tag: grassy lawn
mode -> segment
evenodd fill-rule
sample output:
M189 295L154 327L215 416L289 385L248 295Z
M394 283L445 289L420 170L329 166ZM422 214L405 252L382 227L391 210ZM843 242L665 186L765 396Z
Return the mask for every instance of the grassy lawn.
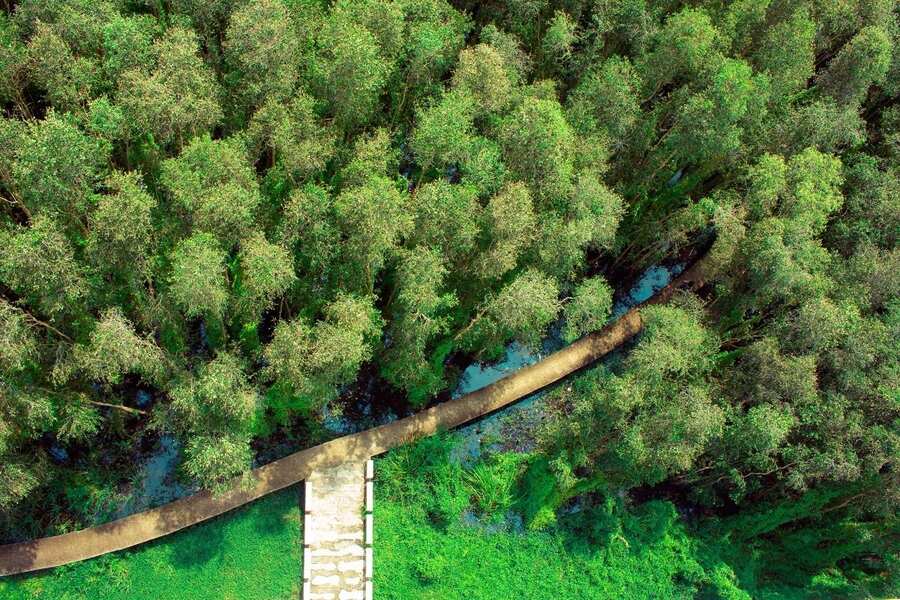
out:
M302 521L296 488L290 488L218 518L133 550L116 553L34 575L0 580L0 598L7 600L43 599L68 600L283 600L298 598L301 573L301 535Z

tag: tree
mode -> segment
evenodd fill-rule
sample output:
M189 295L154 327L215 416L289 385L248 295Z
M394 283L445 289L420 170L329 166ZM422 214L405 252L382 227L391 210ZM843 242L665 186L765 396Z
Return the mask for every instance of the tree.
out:
M159 24L155 18L149 15L122 16L117 14L103 29L103 59L102 66L105 81L111 84L115 82L125 73L130 70L151 70L155 61L154 42L157 35Z
M236 5L231 0L171 0L171 12L186 17L206 44L213 48L216 52L220 51L219 45L229 20L229 16Z
M25 75L25 66L27 62L27 53L23 44L19 41L15 25L4 12L0 17L0 101L4 102L11 101L15 102L19 111L26 115L28 114L27 106L22 95L22 91Z
M758 94L765 91L759 87L765 82L754 79L750 66L742 60L724 59L714 73L708 86L703 92L690 96L678 109L674 125L660 138L661 149L653 173L658 174L672 164L680 166L693 165L702 169L721 165L741 148L743 120Z
M317 97L327 102L338 127L344 131L350 131L368 123L372 120L380 96L387 79L388 70L381 56L377 40L371 32L361 26L342 18L331 18L324 25L319 35L319 52L309 75Z
M472 121L476 107L472 98L460 91L447 93L435 104L417 112L416 119L416 126L410 141L410 146L423 172L435 167L441 169L464 160L472 143L473 127Z
M471 97L474 101L475 111L479 114L497 113L506 108L510 102L513 89L508 73L508 68L501 54L493 46L482 43L472 47L463 49L460 53L458 64L454 70L452 84L462 97Z
M220 92L214 76L198 54L198 41L193 31L179 27L172 27L154 44L155 66L152 70L138 68L126 71L121 78L118 90L118 100L128 116L132 136L135 140L149 133L157 144L180 147L192 137L212 129L224 117L219 102Z
M746 177L748 186L746 201L752 218L756 221L772 215L777 207L780 198L784 192L787 185L787 167L784 158L778 155L766 154L759 158L755 165L749 166Z
M403 54L406 67L404 82L398 86L397 94L401 96L396 105L396 112L402 114L405 107L419 100L438 95L442 87L439 83L458 58L459 53L465 44L465 37L472 25L468 17L443 0L401 0L406 19L406 34Z
M454 185L441 180L424 184L417 189L413 197L415 216L415 222L411 238L415 243L422 244L435 249L446 259L448 264L453 264L469 254L474 247L479 231L478 223L481 209L473 189L463 185Z
M30 227L22 228L11 234L0 232L0 245L5 249L0 255L0 280L27 300L28 304L55 318L66 314L70 315L78 312L87 296L89 289L83 266L76 260L73 248L53 219L43 216L38 216L33 219Z
M772 98L784 102L798 91L805 87L806 83L814 73L815 52L814 41L816 25L806 10L802 8L793 12L790 16L779 21L765 31L759 46L752 56L752 64L759 70L767 74L772 82Z
M238 256L239 266L236 299L240 311L254 321L292 286L296 279L290 254L284 247L270 243L261 233L257 233L242 242Z
M112 193L100 195L96 207L90 216L90 224L86 252L94 264L103 269L116 272L129 271L136 267L138 272L143 271L150 256L150 248L154 231L151 213L157 208L157 200L148 193L137 173L114 173L105 184Z
M117 307L104 312L91 331L87 344L76 344L72 352L72 366L75 370L82 371L89 380L110 384L121 383L123 376L130 373L140 374L147 382L157 385L162 384L168 368L164 354L151 339L143 338L136 333L132 324Z
M570 60L574 46L578 40L577 29L577 24L565 11L556 11L553 17L548 24L541 41L541 51L544 61L553 69L557 69L563 66Z
M127 130L124 113L120 107L110 102L106 96L101 96L89 102L88 111L84 126L89 133L111 144L125 140L127 136Z
M624 213L624 201L620 196L605 186L597 172L587 171L579 174L576 180L572 196L570 212L577 222L579 229L583 229L586 241L598 248L610 249L615 239L617 229Z
M45 91L52 105L58 110L82 110L91 96L92 88L96 88L99 66L96 60L74 56L67 43L48 26L38 22L36 34L29 40L27 49L30 66L29 73L30 79L40 88Z
M754 291L754 302L763 306L774 300L794 304L807 298L819 295L831 287L832 283L826 275L830 260L827 252L818 241L810 238L804 224L771 217L751 226L742 248L742 255L748 268L748 287Z
M235 355L221 352L211 361L202 365L196 374L191 374L176 383L169 393L172 399L169 410L172 421L186 440L183 468L190 477L215 490L224 489L229 479L249 469L252 456L249 441L260 407L259 396L247 381L243 364Z
M401 239L410 233L413 224L411 216L406 210L406 198L391 181L384 177L372 176L365 184L344 190L335 198L334 209L339 227L344 236L343 249L343 266L348 287L369 294L374 288L375 278L389 254L393 252Z
M480 41L494 48L502 58L510 82L515 85L520 83L524 79L531 69L531 59L522 46L519 39L513 34L502 31L492 22L483 27L479 35Z
M34 469L23 462L15 462L6 460L0 469L0 502L0 510L9 510L15 508L17 504L32 494L38 487L41 481Z
M190 479L215 492L228 490L231 479L249 470L252 464L253 454L252 449L247 440L231 432L215 435L207 435L199 434L188 437L184 449L182 468Z
M770 138L763 141L763 147L769 150L789 155L799 152L808 147L812 146L823 152L833 153L860 146L866 141L865 124L854 106L841 107L830 99L826 98L788 110L771 129Z
M663 27L654 35L652 48L643 58L638 66L638 70L645 84L644 91L644 98L653 98L663 86L671 82L689 82L703 75L707 68L719 58L722 41L721 35L706 12L701 9L685 8L667 17Z
M0 372L9 375L24 370L35 360L39 357L39 347L37 338L33 329L33 325L29 323L24 312L5 300L0 299Z
M271 98L253 115L248 128L248 132L258 149L265 149L271 153L272 160L284 175L295 182L303 181L322 172L334 151L334 140L331 132L320 124L314 111L314 100L303 92L299 92L287 103L282 99Z
M412 404L419 404L445 386L441 365L434 365L429 360L430 345L437 337L448 333L450 323L446 313L458 303L454 293L444 291L444 282L448 272L439 252L431 248L419 246L402 255L402 261L397 271L394 298L390 308L391 314L391 326L387 333L390 343L383 361L382 374L391 384L408 392Z
M515 176L529 185L534 196L539 199L544 207L557 207L569 195L573 171L574 135L557 101L529 97L524 100L520 107L503 120L499 134L499 140L503 149L504 162Z
M211 361L203 365L197 372L176 383L170 391L172 401L170 406L178 423L189 430L213 433L227 431L230 427L238 431L246 431L253 423L258 407L258 399L256 393L247 382L244 367L239 358L226 352L221 352Z
M373 343L380 334L382 323L379 315L370 300L351 296L341 296L324 308L323 319L311 326L304 318L278 322L272 340L265 348L263 354L267 363L265 373L272 379L291 390L293 394L304 397L316 408L322 408L336 396L337 386L345 384L354 378L360 365L372 356Z
M104 28L117 14L115 3L105 0L27 0L16 5L14 19L25 37L31 37L42 24L46 24L70 46L75 54L86 55L97 53L102 46Z
M255 174L239 141L235 139L213 140L207 135L196 138L184 148L179 156L163 162L160 182L171 195L179 207L187 211L190 216L193 229L215 234L223 243L229 246L246 234L253 226L256 211L261 199Z
M576 219L565 218L550 212L541 215L535 239L529 254L529 259L540 266L541 270L552 275L561 281L569 281L581 274L585 266L585 252L590 242L591 232L590 227L585 227L586 222Z
M820 235L825 228L829 216L841 207L843 199L840 189L843 179L841 160L836 157L821 153L811 147L788 160L788 185L787 194L783 197L782 214L807 226L811 235Z
M641 81L635 69L627 58L613 56L603 62L600 67L588 71L568 98L567 116L572 125L582 133L599 132L603 134L612 148L621 148L626 142L626 136L640 114L640 97Z
M516 267L520 257L533 240L536 230L536 219L533 208L531 195L527 187L521 183L512 183L507 185L488 202L483 218L485 222L483 227L486 239L486 247L476 261L476 271L479 276L488 279L499 278Z
M738 0L726 6L719 28L726 37L731 40L731 49L734 54L745 55L766 24L767 13L772 4L770 0Z
M819 84L823 92L833 97L839 104L858 105L865 97L871 85L881 83L890 66L892 47L890 37L881 27L866 27L859 31L848 44L844 46L829 64L827 71L821 76Z
M334 210L334 200L324 188L313 184L308 184L293 191L286 201L279 229L279 240L281 244L296 249L298 272L302 274L298 282L302 286L312 289L311 297L321 296L323 287L327 289L330 274L337 269L337 259L341 250L341 233Z
M224 49L225 61L230 68L225 80L233 91L240 108L255 107L268 97L277 102L290 96L299 72L299 50L300 42L290 21L290 16L284 4L276 0L255 0L236 10L231 14L225 36Z
M210 234L201 232L179 242L170 256L172 267L168 281L170 293L176 303L188 317L221 317L229 297L225 275L225 255L216 239Z
M332 19L350 22L363 27L374 35L377 41L383 62L387 67L389 72L393 71L404 42L405 27L402 3L382 0L338 0L332 8Z
M83 133L70 116L49 111L45 119L29 124L25 135L19 142L12 167L12 178L24 204L32 214L52 216L66 226L78 230L83 228L86 214L97 185L103 178L110 150L108 145Z
M573 296L564 307L565 323L564 337L566 341L571 342L588 333L602 329L606 324L610 316L613 304L612 299L613 290L603 278L599 276L590 279L586 279L576 287Z
M362 186L371 175L391 177L397 172L398 153L391 145L391 139L386 129L380 128L370 135L360 137L356 142L353 149L353 156L340 172L342 187Z
M499 145L495 141L477 135L471 141L460 163L461 183L474 187L480 197L486 197L495 193L503 186L507 177L506 168L502 160L502 151Z
M659 306L642 310L645 327L635 348L625 360L620 374L610 372L606 367L595 368L568 386L554 390L555 400L570 406L565 419L558 418L552 422L543 438L542 445L550 460L564 499L573 493L578 478L583 484L611 491L624 486L658 483L675 473L687 471L713 440L723 431L724 414L714 401L709 379L712 365L711 356L718 346L715 337L699 323L697 311L688 304L686 308Z
M476 315L469 324L457 337L466 350L489 356L497 355L506 341L514 340L530 347L537 347L547 326L555 319L560 307L558 298L559 288L554 280L535 270L527 270L518 276L480 306Z
M873 156L861 153L853 158L852 162L845 166L845 193L842 219L832 220L829 225L828 239L846 255L850 255L853 247L872 245L886 249L895 248L900 234L900 172L895 168L884 168L883 163Z

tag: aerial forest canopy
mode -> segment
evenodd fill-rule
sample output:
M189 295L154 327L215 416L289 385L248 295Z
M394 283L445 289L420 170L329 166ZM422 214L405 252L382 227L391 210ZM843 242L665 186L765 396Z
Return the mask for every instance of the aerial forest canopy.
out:
M897 536L900 350L900 65L898 11L892 0L495 0L490 2L431 0L4 0L0 21L0 519L5 542L65 531L94 522L106 493L133 474L129 448L142 436L166 434L178 439L184 480L212 488L249 469L259 452L302 430L307 445L323 438L322 415L339 410L344 396L379 387L413 410L454 388L462 359L494 360L511 340L536 348L555 322L569 342L603 326L611 315L614 289L649 265L706 255L707 285L646 313L646 329L625 355L552 391L554 412L540 438L545 461L529 475L551 481L546 502L530 516L535 527L553 521L553 510L574 495L665 488L696 507L745 518L734 526L734 539L750 539L825 510L828 524L783 543L828 548L826 564L854 557L869 570L884 570ZM762 517L745 512L763 505L776 507Z

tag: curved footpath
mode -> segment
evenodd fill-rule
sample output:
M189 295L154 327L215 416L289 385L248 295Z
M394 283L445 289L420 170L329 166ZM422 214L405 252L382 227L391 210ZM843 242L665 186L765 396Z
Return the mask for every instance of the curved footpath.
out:
M206 491L102 525L57 536L0 546L0 576L22 573L59 566L127 548L159 538L224 513L266 495L304 480L311 471L346 462L361 462L401 445L434 433L439 429L450 429L500 409L592 363L635 335L643 326L639 305L616 321L533 364L483 388L391 423L339 438L290 455L252 470L246 480L235 480L228 491L216 496ZM643 305L666 302L678 288L703 282L702 259Z

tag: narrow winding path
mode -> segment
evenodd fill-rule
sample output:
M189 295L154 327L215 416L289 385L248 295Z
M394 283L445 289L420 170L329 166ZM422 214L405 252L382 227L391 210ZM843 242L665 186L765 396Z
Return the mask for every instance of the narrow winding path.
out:
M483 388L399 420L306 449L254 469L245 480L236 480L229 490L216 497L206 491L102 525L57 536L0 546L0 576L50 568L120 550L163 537L186 527L214 517L273 492L306 480L313 472L346 463L360 464L393 448L434 433L439 429L450 429L495 411L555 382L592 363L635 335L643 326L640 307L636 307L600 331L594 332L543 359ZM703 263L702 259L644 304L665 303L677 289L703 282Z

